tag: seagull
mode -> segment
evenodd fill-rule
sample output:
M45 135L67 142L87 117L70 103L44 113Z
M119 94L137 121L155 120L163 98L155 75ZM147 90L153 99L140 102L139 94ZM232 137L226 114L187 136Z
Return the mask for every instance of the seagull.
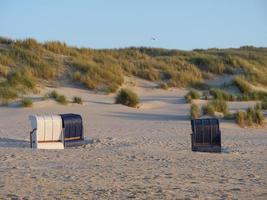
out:
M151 40L156 40L156 38L152 37L151 36Z

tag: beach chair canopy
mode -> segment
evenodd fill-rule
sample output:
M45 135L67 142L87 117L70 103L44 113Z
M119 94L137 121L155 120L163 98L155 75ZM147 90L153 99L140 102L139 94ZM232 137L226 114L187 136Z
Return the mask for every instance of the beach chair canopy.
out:
M62 120L60 116L56 115L49 115L41 116L35 115L29 117L33 131L31 133L31 144L33 148L64 148L64 140L62 128Z
M67 114L62 114L60 115L62 119L62 123L64 132L64 137L66 142L71 141L79 140L83 140L84 139L83 130L83 125L82 118L80 115L76 114L69 113Z

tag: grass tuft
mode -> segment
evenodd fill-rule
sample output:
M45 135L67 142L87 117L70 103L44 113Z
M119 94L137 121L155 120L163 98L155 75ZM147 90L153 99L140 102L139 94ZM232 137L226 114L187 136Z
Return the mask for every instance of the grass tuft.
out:
M159 84L159 88L164 90L168 90L168 85L165 83L163 82Z
M193 99L199 99L200 98L200 94L195 90L191 90L186 94L185 98L187 102L187 103L191 103Z
M190 108L190 113L191 119L196 119L200 117L200 109L199 108L196 104L192 104Z
M73 103L82 104L83 102L81 97L75 96L73 98Z
M249 108L245 111L247 112L242 111L238 111L235 116L236 118L236 123L240 126L242 127L247 126L249 127L254 126L264 126L265 118L262 112L256 108Z
M117 94L115 101L116 104L120 104L125 105L129 107L135 107L137 106L139 102L139 98L137 94L129 89L126 89L124 88L120 90Z
M67 105L68 103L68 102L65 96L63 95L59 95L56 99L57 102L63 105Z
M21 101L21 106L24 107L30 107L34 104L33 103L31 98L23 98Z

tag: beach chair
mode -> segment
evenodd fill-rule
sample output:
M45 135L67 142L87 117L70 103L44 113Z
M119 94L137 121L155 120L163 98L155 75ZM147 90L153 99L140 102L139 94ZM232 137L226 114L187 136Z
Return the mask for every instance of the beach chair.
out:
M221 152L221 132L219 126L219 120L215 118L210 118L206 119L192 119L191 122L192 133L191 136L192 151L213 152Z
M62 127L62 120L60 116L58 115L50 115L40 116L36 115L34 116L30 116L29 118L31 123L32 129L30 133L30 140L31 148L44 149L64 149L64 135Z
M60 114L60 116L62 119L62 123L64 135L65 145L67 146L71 146L80 145L84 143L84 139L83 124L82 118L80 115L71 113L67 113L69 114Z

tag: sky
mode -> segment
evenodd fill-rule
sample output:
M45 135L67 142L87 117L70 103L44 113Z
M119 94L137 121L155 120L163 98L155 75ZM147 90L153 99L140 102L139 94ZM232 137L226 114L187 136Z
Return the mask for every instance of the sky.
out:
M0 0L0 36L16 39L34 38L41 42L54 40L66 42L68 45L80 47L99 48L120 48L132 46L142 46L189 50L197 48L221 48L238 47L246 45L261 46L267 47L267 0L22 0Z

